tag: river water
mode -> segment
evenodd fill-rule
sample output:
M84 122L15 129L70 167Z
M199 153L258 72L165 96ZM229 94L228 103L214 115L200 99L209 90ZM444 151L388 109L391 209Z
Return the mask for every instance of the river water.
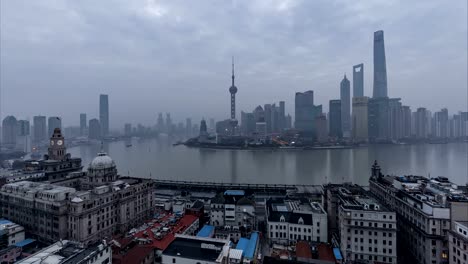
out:
M310 184L351 182L367 186L371 166L374 160L378 160L385 174L406 175L410 174L434 177L443 175L458 184L468 184L468 143L431 144L409 145L373 145L366 147L350 149L312 150L221 150L190 148L183 146L172 146L172 141L167 138L155 139L132 139L130 148L126 146L131 142L120 141L104 143L103 149L115 160L120 175L129 175L137 177L150 177L158 179L244 183ZM81 157L86 168L100 150L101 145L85 145L68 149L72 156Z

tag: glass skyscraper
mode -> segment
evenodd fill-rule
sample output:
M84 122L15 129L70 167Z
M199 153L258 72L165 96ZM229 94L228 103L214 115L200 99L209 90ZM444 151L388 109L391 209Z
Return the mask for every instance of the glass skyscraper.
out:
M101 136L104 137L108 135L109 133L109 112L108 95L102 94L100 95L99 112L99 121L101 128Z
M386 64L386 60L384 42L384 32L381 30L374 32L374 52L373 56L374 60L374 73L373 94L373 98L377 98L388 97L387 90L387 81Z

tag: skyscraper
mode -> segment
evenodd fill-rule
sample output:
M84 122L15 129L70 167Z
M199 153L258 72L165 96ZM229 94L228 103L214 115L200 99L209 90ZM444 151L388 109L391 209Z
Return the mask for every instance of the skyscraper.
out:
M209 123L209 131L210 133L214 133L215 131L215 122L214 118L210 118Z
M285 107L285 103L284 101L280 101L279 104L279 118L278 116L279 121L279 125L278 127L280 132L284 130L286 126L286 122Z
M130 137L132 134L132 125L130 123L126 123L124 126L124 134L126 137Z
M268 134L272 132L272 105L270 104L265 104L263 109L264 109L265 114L266 132Z
M322 105L316 106L314 104L314 94L312 90L310 90L302 93L300 92L296 92L295 97L295 128L301 132L304 136L309 137L313 137L315 132L314 123L315 125L315 117L322 113Z
M192 122L191 118L186 118L186 123L185 127L186 129L185 136L189 138L192 136Z
M18 136L29 136L30 134L30 122L27 120L18 120Z
M389 107L388 111L389 117L388 115L389 123L389 138L393 140L398 140L402 138L403 138L403 111L402 107L401 100L400 98L389 98Z
M417 109L415 117L415 121L416 137L422 139L427 138L428 133L428 129L427 128L428 124L427 119L428 121L427 114L428 116L426 108L422 108L422 107Z
M382 97L378 98L370 98L368 104L368 117L369 139L371 142L380 141L387 141L390 135L389 131L390 127L389 122L389 99L386 97Z
M109 110L108 95L104 94L100 94L99 113L99 121L101 128L101 136L105 137L109 135Z
M381 30L374 32L374 56L373 54L374 69L373 98L388 97L387 90L387 80L386 65L386 61L384 41L384 32Z
M342 136L347 138L351 136L351 124L350 120L351 116L350 117L351 112L350 101L351 100L350 95L350 83L345 74L344 77L340 84L340 89L341 111L341 126L343 134L344 135Z
M411 110L409 106L402 106L402 111L403 123L402 121L403 127L403 137L405 138L409 138L411 135Z
M18 124L17 119L13 116L8 116L6 117L5 117L2 123L2 146L12 149L16 147L16 139L18 132Z
M163 133L164 131L164 121L162 113L160 113L158 114L157 125L157 129L159 133Z
M80 135L83 136L86 134L87 124L87 117L85 113L81 113L80 116Z
M168 135L172 133L172 122L171 118L170 113L166 113L166 132Z
M16 143L16 149L21 150L25 152L29 152L31 149L31 145L30 126L30 122L27 120L18 120L18 131Z
M357 142L362 142L368 140L368 103L369 97L353 97L352 102L353 102L352 107L353 111L352 112L352 129L353 139Z
M101 133L102 131L100 123L98 119L91 119L90 121L89 119L89 124L88 129L89 127L88 138L91 139L101 139Z
M341 100L330 100L329 103L329 136L332 138L341 138L342 136L341 121Z
M34 135L34 142L37 143L43 141L47 139L47 130L46 117L44 116L35 116L33 117Z
M360 63L362 64L360 64L353 66L353 98L356 97L363 97L364 95L364 64Z
M238 90L236 86L235 85L234 64L234 58L232 58L232 83L230 88L229 89L231 101L230 106L231 104L231 122L230 120L231 125L231 129L232 129L231 133L234 134L235 132L235 127L237 126L238 122L236 119L236 110L235 108L236 104L235 100L235 96Z
M55 128L62 128L61 119L61 118L56 116L52 116L48 118L48 137L52 136L53 133Z
M322 143L327 142L328 138L327 129L327 124L326 115L323 114L323 113L316 115L314 122L315 122L316 138L318 142Z

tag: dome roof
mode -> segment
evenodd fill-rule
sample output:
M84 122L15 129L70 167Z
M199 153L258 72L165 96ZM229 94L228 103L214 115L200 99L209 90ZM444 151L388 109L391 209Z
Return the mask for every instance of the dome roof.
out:
M103 169L112 168L116 166L114 162L111 157L108 156L107 153L103 152L99 152L97 157L94 158L90 164L89 168L96 170Z

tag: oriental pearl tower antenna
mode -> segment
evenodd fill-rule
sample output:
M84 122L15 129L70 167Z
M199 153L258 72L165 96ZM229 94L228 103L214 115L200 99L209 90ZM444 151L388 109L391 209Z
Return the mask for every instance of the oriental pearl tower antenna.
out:
M231 96L231 118L230 122L231 126L231 134L234 135L235 133L235 129L238 123L237 119L236 121L235 101L235 96L238 90L236 86L235 85L234 64L234 57L232 57L232 83L230 89L229 87L229 91Z

